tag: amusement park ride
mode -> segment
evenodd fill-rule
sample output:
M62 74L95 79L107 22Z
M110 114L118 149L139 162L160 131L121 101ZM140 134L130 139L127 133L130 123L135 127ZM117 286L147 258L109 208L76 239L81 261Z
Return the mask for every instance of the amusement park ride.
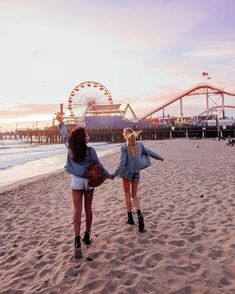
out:
M130 104L126 104L125 108L121 110L121 104L114 104L111 94L102 84L92 81L86 81L76 86L69 95L67 107L68 111L64 113L64 105L60 104L60 113L63 117L66 123L70 124L69 129L77 125L85 125L89 131L90 138L95 142L122 142L123 138L122 133L123 128L129 127L145 129L142 139L154 140L161 139L182 137L189 138L210 138L215 137L220 138L231 137L235 137L235 122L234 118L228 119L225 115L225 109L230 108L235 108L234 100L230 99L230 103L226 103L229 96L234 98L235 94L215 86L208 84L200 84L178 95L173 96L168 102L161 105L139 118L138 119ZM61 142L61 137L57 126L55 126L55 119L53 119L53 126L42 129L38 128L38 122L36 122L36 128L18 128L16 125L16 131L6 132L0 132L0 139L17 139L29 141L31 143L35 142L42 143L40 142L50 143ZM194 98L196 96L201 96L205 97L205 101L206 109L197 116L197 120L193 117L187 117L183 116L183 103L190 96ZM165 110L170 105L179 102L179 117L172 117L168 114L166 118L164 114ZM129 109L133 117L127 120L126 114ZM162 118L158 115L162 110ZM185 102L184 107L188 105Z
M200 84L174 97L167 102L159 106L150 112L138 118L129 103L121 111L121 104L114 104L112 97L107 88L98 82L91 81L87 81L81 83L74 88L69 95L67 108L69 113L65 114L63 110L63 105L62 103L60 111L64 118L68 124L76 124L85 125L87 121L93 121L93 124L100 119L105 119L111 121L114 117L118 117L124 121L134 122L137 124L135 125L154 122L153 116L162 111L162 118L163 124L167 119L165 116L165 108L179 100L180 103L179 116L178 122L184 122L183 111L183 100L189 96L204 95L206 108L202 113L198 114L197 118L225 119L225 108L235 108L235 105L229 105L225 104L225 95L227 95L235 97L235 93L231 93L210 84ZM133 116L131 120L127 120L126 114L129 109ZM169 122L169 114L168 116L168 120Z
M129 103L125 107L122 111L121 104L114 104L111 94L105 86L97 82L91 81L87 81L81 83L75 87L71 92L68 99L68 108L69 112L66 116L63 110L63 104L59 105L61 106L60 112L64 115L64 119L69 123L82 125L85 124L85 118L92 116L119 116L125 118L126 114L129 109L133 116L131 120L136 121L138 120L136 115Z
M140 120L143 120L147 118L160 111L162 111L164 119L164 111L166 107L172 104L177 101L180 101L180 121L183 122L183 98L186 98L187 96L200 95L205 95L206 101L206 110L197 116L198 117L204 116L209 117L219 117L223 119L225 118L225 108L235 108L235 105L226 105L224 101L224 96L227 95L235 97L235 93L231 93L217 87L207 84L200 84L192 88L175 97L157 108L141 117Z

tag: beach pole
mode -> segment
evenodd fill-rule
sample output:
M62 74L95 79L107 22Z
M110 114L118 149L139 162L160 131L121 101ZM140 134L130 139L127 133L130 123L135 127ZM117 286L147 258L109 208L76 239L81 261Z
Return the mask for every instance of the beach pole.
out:
M217 131L217 135L219 141L220 139L220 133L219 122L218 113L216 116L216 121Z
M209 116L209 99L208 88L206 88L206 104L207 116L207 120Z
M222 118L224 121L225 117L225 113L224 100L224 93L222 93Z
M205 132L204 132L206 128L204 127L202 127L202 138L205 138Z

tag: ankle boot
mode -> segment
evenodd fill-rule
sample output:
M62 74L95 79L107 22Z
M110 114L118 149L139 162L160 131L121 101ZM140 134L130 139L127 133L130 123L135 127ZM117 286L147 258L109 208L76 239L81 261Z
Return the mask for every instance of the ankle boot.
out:
M82 240L83 241L85 245L90 245L91 244L90 235L90 231L89 234L86 230L84 236Z
M80 237L79 235L75 237L74 245L75 249L75 258L80 258L82 257L81 246Z
M144 223L144 219L142 214L141 211L142 210L137 210L138 220L139 231L142 232L144 231L144 227L145 227Z
M134 220L133 219L132 212L128 212L128 218L127 223L131 225L134 225Z

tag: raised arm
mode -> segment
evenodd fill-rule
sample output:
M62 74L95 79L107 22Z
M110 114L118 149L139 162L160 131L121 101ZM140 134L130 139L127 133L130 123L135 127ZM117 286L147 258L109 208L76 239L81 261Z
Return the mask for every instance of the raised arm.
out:
M92 148L90 149L92 153L91 156L92 154L91 158L94 163L96 163L103 168L105 174L108 178L112 178L111 174L108 172L100 161L94 148Z
M64 123L65 122L61 122L59 126L60 128L60 132L64 143L67 148L68 146L68 132L66 127Z
M68 147L68 132L66 127L63 121L62 115L61 114L57 112L58 113L54 113L56 114L56 119L59 123L59 128L62 138L63 141L66 147Z
M159 160L163 161L164 160L163 157L162 157L156 153L147 148L143 145L143 153L144 153L153 158Z
M121 174L125 166L127 159L127 154L126 150L124 146L123 145L121 149L120 160L119 165L116 170L114 174L113 175L115 178L116 176Z

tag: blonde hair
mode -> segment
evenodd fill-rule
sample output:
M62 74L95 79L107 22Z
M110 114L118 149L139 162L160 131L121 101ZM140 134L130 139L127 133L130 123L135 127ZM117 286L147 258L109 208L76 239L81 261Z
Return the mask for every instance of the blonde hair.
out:
M138 151L136 143L136 139L140 134L142 131L135 132L133 129L129 128L125 128L123 132L123 135L126 141L128 149L129 154L134 158L138 155Z

